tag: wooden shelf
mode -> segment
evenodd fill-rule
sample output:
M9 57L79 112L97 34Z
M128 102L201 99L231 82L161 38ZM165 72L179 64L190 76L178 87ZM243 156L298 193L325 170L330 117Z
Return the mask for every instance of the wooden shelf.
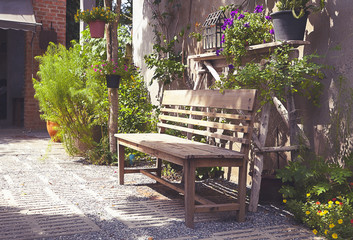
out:
M279 42L281 41L274 42L255 45L248 46L247 49L249 51L249 55L255 54L268 53L273 48L275 48L284 45L292 45L293 47L297 47L303 45L309 45L310 43L309 41L293 40L286 40L288 41ZM222 55L217 56L215 52L210 52L201 54L194 55L188 56L188 60L200 61L215 60L224 60L226 57Z

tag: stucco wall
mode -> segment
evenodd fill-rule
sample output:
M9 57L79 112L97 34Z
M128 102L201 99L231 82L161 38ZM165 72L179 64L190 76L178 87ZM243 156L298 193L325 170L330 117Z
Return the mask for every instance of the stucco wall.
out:
M313 106L311 103L300 97L296 98L296 106L300 115L306 133L310 140L312 148L317 152L324 153L328 149L323 136L330 123L330 111L336 105L345 104L344 99L342 102L338 102L336 97L337 87L340 77L346 78L348 86L352 85L353 74L352 70L353 64L353 51L352 44L353 17L352 13L353 7L351 0L331 0L326 2L326 7L322 13L310 13L305 36L305 40L311 41L311 44L304 47L299 47L300 55L315 53L323 56L317 61L328 66L324 71L326 75L322 82L324 85L320 106ZM146 83L150 81L152 74L152 70L147 70L143 60L143 56L152 52L153 40L154 34L150 25L153 21L151 16L151 12L146 0L134 0L133 25L133 51L135 63L140 66L145 77ZM186 26L189 22L193 31L195 22L203 23L208 13L215 11L221 5L232 3L238 3L243 1L190 0L186 1L181 1L181 8L177 15L178 17L173 19L169 32L177 33L180 28ZM267 12L275 12L275 0L267 0L265 1L247 1L249 4L248 9L252 9L257 4L263 4ZM188 46L189 55L200 51L196 43L189 39ZM158 86L155 84L149 87L152 99L156 104L156 97L158 93Z

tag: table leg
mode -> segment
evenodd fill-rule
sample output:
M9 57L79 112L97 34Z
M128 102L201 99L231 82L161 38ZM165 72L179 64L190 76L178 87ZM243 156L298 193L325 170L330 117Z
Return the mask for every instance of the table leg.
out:
M185 222L186 226L190 228L194 228L194 221L195 201L195 166L194 161L186 160L184 163L184 169L185 183L184 181L185 195L184 197L185 201Z
M157 170L156 175L159 177L161 177L162 169L162 159L158 158L156 160L156 166Z
M119 145L119 142L118 145L118 167L119 181L119 185L124 185L124 172L125 156L125 147L123 145Z
M238 202L240 205L239 213L238 213L237 217L237 221L242 222L246 221L245 220L245 216L246 200L246 188L247 168L247 163L244 159L243 164L239 169L238 188Z

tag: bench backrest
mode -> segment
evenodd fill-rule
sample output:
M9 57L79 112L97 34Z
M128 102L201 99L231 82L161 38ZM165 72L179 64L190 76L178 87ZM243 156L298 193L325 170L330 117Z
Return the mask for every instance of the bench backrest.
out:
M218 90L168 90L164 91L161 110L159 127L162 134L167 129L179 131L186 135L189 139L194 135L204 136L208 143L225 147L247 153L249 150L254 118L254 110L256 95L256 90L250 89L241 89L237 90L224 90L222 93ZM239 149L234 149L233 143L238 143Z

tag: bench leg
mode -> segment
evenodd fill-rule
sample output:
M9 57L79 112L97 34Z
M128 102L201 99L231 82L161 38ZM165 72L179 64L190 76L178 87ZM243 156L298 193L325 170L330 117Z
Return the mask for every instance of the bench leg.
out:
M240 208L239 212L237 216L237 221L242 222L246 221L245 220L246 199L246 188L247 170L247 163L245 160L243 163L243 166L239 167L238 187L238 203L240 204Z
M185 192L184 198L185 202L185 222L186 226L190 228L194 228L194 221L195 201L195 165L193 161L185 161L184 164L184 172L185 180L184 184Z
M125 156L125 147L123 145L119 145L118 143L118 167L119 181L119 185L124 185L124 172Z
M161 177L162 167L162 159L158 158L156 160L156 169L157 167L156 175L159 177Z

